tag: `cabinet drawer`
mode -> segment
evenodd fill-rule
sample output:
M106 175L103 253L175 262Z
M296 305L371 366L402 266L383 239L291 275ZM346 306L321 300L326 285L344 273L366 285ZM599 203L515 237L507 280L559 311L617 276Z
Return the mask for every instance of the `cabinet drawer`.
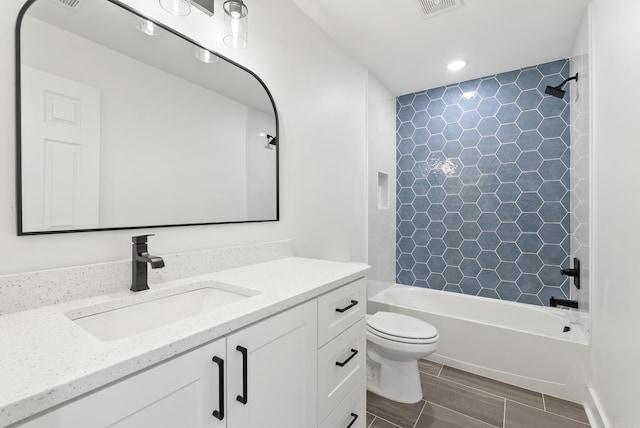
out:
M319 350L318 355L318 420L321 421L328 416L331 412L365 376L366 360L366 321L362 319Z
M324 421L319 428L366 428L366 380L361 380L358 384L349 394Z
M318 300L318 347L322 346L352 325L357 321L365 316L366 310L366 279L362 278L333 291L319 297Z

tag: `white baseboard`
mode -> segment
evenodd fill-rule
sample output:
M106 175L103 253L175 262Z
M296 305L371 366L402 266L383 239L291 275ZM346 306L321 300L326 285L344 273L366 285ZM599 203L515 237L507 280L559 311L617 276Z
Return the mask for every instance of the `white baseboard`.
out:
M612 426L607 419L600 401L592 385L589 385L588 388L587 399L585 405L585 410L591 426L593 428L611 428Z

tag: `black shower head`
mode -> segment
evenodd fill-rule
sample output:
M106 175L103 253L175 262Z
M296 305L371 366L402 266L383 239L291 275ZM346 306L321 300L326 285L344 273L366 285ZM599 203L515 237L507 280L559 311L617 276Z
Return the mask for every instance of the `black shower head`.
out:
M564 96L566 92L559 86L557 87L547 86L545 92L545 94L554 96L555 97L562 99Z
M576 75L570 78L566 79L559 85L554 87L550 86L546 86L545 93L561 99L563 98L566 92L566 91L562 89L564 85L568 82L572 80L574 80L578 81L578 73L576 73Z

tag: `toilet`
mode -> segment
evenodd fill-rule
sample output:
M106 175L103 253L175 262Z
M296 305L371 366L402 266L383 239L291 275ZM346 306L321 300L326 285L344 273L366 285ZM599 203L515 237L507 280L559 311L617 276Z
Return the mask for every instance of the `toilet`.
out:
M367 315L367 390L388 399L403 403L416 403L423 398L417 360L428 356L437 349L438 333L436 328L427 322L403 314L380 311L372 315Z

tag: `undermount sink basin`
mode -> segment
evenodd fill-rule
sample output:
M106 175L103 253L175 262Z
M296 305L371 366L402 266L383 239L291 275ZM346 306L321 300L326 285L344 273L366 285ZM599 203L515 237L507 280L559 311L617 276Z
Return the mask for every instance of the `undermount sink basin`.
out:
M112 302L106 306L118 305L114 308L104 307L105 305L97 305L88 316L85 311L75 311L66 315L76 324L95 337L103 341L113 341L137 334L199 314L204 309L209 310L222 307L245 299L259 293L250 289L239 290L236 286L233 291L203 283L208 285L193 284L186 290L179 291L169 295L161 292L132 296L117 302Z

